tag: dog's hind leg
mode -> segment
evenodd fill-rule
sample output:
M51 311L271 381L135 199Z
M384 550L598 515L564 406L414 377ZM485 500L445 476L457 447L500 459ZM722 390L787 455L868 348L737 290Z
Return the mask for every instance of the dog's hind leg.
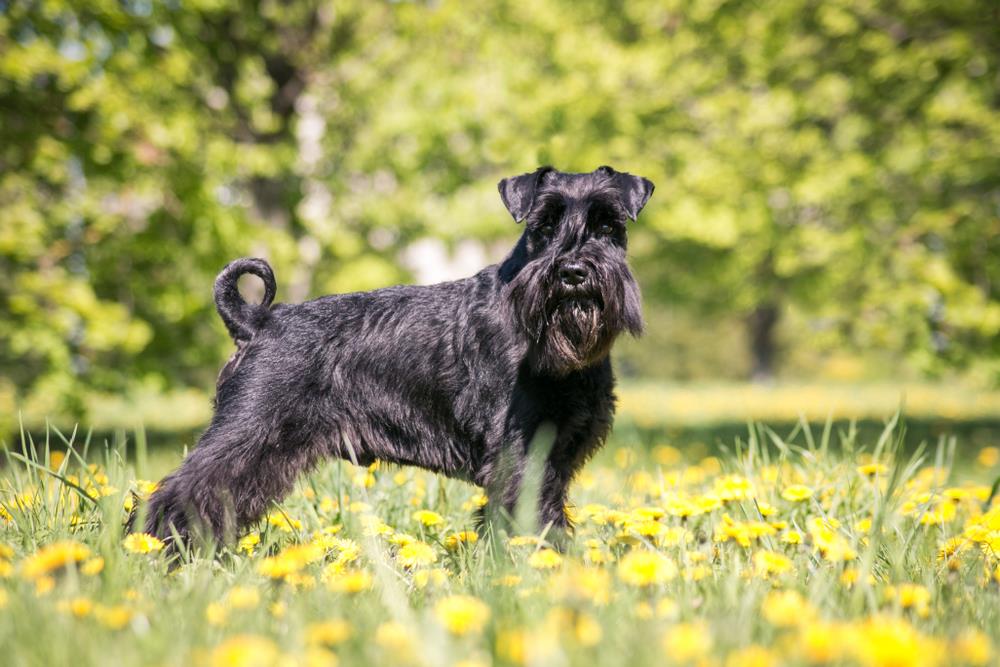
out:
M175 534L186 542L193 538L226 543L231 542L239 529L263 516L272 502L282 499L291 489L296 478L315 461L319 449L302 442L282 438L282 430L245 420L228 419L224 422L217 418L202 436L198 444L176 472L164 479L149 500L146 512L145 531L170 542Z

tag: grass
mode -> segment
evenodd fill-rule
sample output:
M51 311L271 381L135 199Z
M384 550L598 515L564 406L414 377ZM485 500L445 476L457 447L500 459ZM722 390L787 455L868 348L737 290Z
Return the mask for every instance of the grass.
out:
M990 436L1000 440L1000 390L979 388L958 382L842 383L828 381L806 382L781 382L772 385L749 383L677 383L632 379L619 383L618 425L634 425L642 431L684 432L710 430L729 423L743 427L750 419L773 424L796 423L801 417L821 424L827 419L881 422L903 405L909 420L954 429L955 425L984 423L990 426ZM87 421L98 433L109 434L119 430L132 430L141 424L150 434L150 440L177 448L177 442L192 442L211 417L211 396L196 388L165 392L144 386L124 394L89 393L84 402ZM17 432L18 423L15 396L0 394L0 434ZM24 404L25 417L52 414L52 406ZM45 425L43 419L25 422L31 433L44 433ZM59 424L73 423L64 417L53 420Z
M822 664L901 665L995 664L1000 638L1000 509L994 485L1000 451L988 447L956 467L957 443L943 438L931 447L908 443L903 426L892 420L870 440L851 427L811 429L803 422L787 434L754 425L715 456L692 460L668 444L642 449L621 434L584 470L572 490L576 536L563 552L553 550L530 520L530 502L513 530L474 535L474 515L483 500L479 489L417 470L377 465L367 469L333 461L302 480L295 492L231 548L212 554L189 554L172 570L155 540L122 537L122 522L133 495L148 493L152 484L136 477L153 469L143 438L100 445L50 429L39 442L25 436L0 475L0 639L4 664L226 665L361 664L426 665L789 665Z

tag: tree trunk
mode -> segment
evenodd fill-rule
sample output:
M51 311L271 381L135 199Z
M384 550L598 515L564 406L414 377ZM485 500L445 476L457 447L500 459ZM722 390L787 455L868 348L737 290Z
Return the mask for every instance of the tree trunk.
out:
M780 317L780 311L777 305L773 303L761 303L751 312L746 321L749 350L751 358L751 379L755 382L770 382L774 376L776 351L775 338L775 329Z

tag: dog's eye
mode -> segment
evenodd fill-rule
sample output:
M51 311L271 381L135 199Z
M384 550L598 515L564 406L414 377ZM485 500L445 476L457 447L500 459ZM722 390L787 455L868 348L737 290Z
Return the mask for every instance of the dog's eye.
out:
M598 227L597 231L599 235L607 236L612 234L614 230L611 224L605 223L601 223Z
M555 230L555 226L551 223L545 223L538 228L538 231L544 236L549 237L553 235Z

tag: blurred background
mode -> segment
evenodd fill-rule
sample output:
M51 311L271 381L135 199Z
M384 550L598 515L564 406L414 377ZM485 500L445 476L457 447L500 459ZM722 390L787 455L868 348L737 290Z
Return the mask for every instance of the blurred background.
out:
M580 172L605 164L652 179L657 191L630 233L631 260L643 289L648 334L615 349L622 388L621 433L704 442L756 418L781 423L828 417L877 421L895 411L904 395L912 422L930 435L954 429L983 446L1000 440L1000 5L992 0L667 1L391 2L379 0L0 0L0 432L78 422L104 432L140 425L173 445L188 444L209 417L215 375L233 348L211 302L212 279L227 260L244 255L266 256L276 268L280 302L407 282L427 283L464 276L503 256L521 233L499 202L497 180L545 164Z

